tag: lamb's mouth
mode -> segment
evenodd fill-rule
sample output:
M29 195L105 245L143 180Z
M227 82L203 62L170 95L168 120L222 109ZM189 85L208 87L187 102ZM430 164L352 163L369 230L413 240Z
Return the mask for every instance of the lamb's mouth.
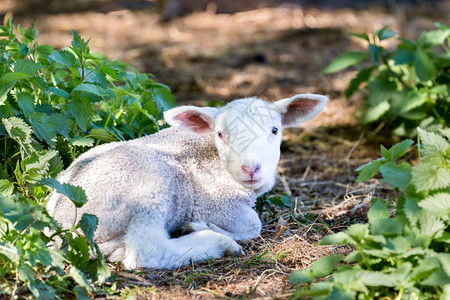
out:
M246 186L253 187L259 184L260 182L260 180L257 180L254 179L250 180L245 180L241 182Z

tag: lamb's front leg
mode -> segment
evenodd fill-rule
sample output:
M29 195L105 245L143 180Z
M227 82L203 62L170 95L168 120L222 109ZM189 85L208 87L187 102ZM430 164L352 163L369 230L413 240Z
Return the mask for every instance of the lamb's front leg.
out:
M212 222L201 221L187 222L182 223L175 231L170 234L174 237L177 237L197 231L206 230L211 230L228 236L235 240L248 240L256 238L260 235L261 229L261 222L259 216L253 209L248 206L243 206L235 210L233 214L230 214L229 218L224 221L219 225Z
M123 239L122 248L119 252L120 256L114 255L115 260L122 262L127 269L132 269L138 267L172 269L187 265L191 262L201 262L211 258L217 258L223 256L232 256L239 255L243 253L241 246L236 243L232 238L210 230L202 230L179 238L171 239L165 229L158 220L153 222L149 222L148 218L137 218L130 221L130 225Z

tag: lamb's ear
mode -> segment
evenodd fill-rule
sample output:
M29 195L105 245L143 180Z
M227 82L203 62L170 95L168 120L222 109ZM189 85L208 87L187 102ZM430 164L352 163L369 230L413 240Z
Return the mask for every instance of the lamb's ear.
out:
M328 97L322 95L314 94L299 94L289 98L280 100L274 103L280 112L282 116L282 122L283 126L291 127L296 126L305 121L310 119L321 111L325 106L328 101Z
M190 130L197 133L206 133L214 131L214 122L215 118L218 113L218 109L210 107L182 106L168 110L164 114L164 118L166 122L170 125L174 127Z

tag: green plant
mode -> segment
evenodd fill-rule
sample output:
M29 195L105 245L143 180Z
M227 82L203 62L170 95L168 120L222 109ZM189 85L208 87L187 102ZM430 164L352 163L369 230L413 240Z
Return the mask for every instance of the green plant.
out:
M276 216L277 212L276 208L281 209L291 209L292 207L291 200L288 196L283 194L279 195L272 195L267 193L258 197L255 205L255 209L258 214L261 215L265 212L269 214L271 217Z
M47 195L54 189L70 198L76 207L80 207L87 201L84 192L80 187L60 183L53 178L80 154L96 144L139 137L156 131L164 125L160 119L161 113L174 105L172 95L167 87L156 82L120 61L111 61L101 54L91 52L87 43L74 31L71 46L58 51L48 45L40 45L35 42L38 33L34 25L27 29L15 28L10 18L5 26L0 26L0 145L0 294L15 296L28 290L38 299L49 299L61 294L72 294L82 298L95 291L94 285L103 283L111 275L93 238L97 223L97 217L85 213L70 229L64 229L46 212L45 205ZM62 244L59 250L50 247L54 242Z
M351 81L345 93L346 98L352 96L364 82L368 92L368 97L366 103L367 108L361 120L363 125L376 122L389 127L396 135L410 137L417 136L416 128L420 127L426 130L435 130L448 127L450 123L450 107L449 88L450 76L449 72L450 64L450 27L438 23L436 30L424 32L417 41L400 38L396 49L391 50L385 49L382 45L383 41L395 37L397 34L385 27L370 36L366 34L351 34L356 37L365 40L368 44L368 52L356 51L344 53L324 69L323 73L333 73L355 65L359 70L357 74ZM369 57L371 62L368 67L365 62Z
M328 256L318 260L308 269L293 272L290 278L291 282L307 284L299 287L293 296L296 300L306 296L315 296L315 299L370 299L388 297L398 299L448 299L450 295L450 135L450 129L442 130L442 135L418 129L420 154L420 161L414 168L407 162L397 162L413 144L413 140L406 140L388 149L380 146L383 157L358 168L359 174L357 182L365 181L380 173L384 182L392 186L399 192L397 197L388 201L377 198L373 199L368 214L368 224L353 224L344 231L325 237L320 244L350 244L355 250L344 259L347 264L337 266L342 260L342 255ZM315 277L328 277L327 280L313 284Z

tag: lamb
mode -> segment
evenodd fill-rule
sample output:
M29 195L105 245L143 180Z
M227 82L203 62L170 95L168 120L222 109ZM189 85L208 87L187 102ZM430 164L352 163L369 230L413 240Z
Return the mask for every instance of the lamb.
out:
M58 176L58 181L80 186L85 190L88 201L75 215L75 207L68 198L55 192L50 196L47 206L48 211L67 229L84 213L94 214L100 219L94 238L107 260L112 262L119 261L129 270L137 267L171 269L212 258L243 254L242 248L236 241L249 240L260 236L261 222L257 213L253 210L257 197L270 190L275 182L277 165L280 155L281 134L283 126L295 126L319 113L328 101L326 96L314 94L300 94L289 98L270 103L257 98L248 98L232 101L222 108L183 106L166 111L164 115L165 120L171 127L152 135L129 141L115 142L97 146L78 157L69 167Z

